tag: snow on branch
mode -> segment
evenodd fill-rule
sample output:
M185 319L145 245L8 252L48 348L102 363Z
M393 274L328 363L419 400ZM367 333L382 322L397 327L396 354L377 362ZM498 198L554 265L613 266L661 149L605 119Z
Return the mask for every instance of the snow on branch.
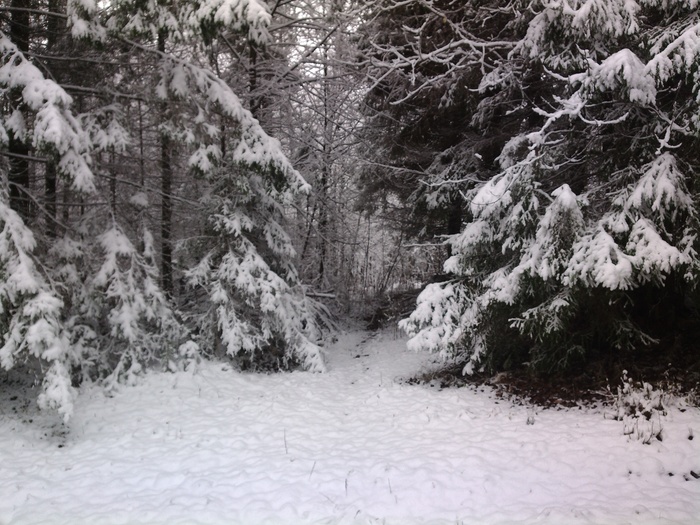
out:
M32 253L36 245L33 235L16 212L10 208L6 201L6 195L0 191L0 324L4 329L0 336L0 366L6 370L14 367L17 362L25 362L31 358L41 360L48 369L43 378L41 393L38 400L41 408L53 408L61 414L67 423L72 414L75 394L68 371L71 360L71 351L62 324L63 302L42 276L34 261Z
M31 63L7 37L4 33L0 32L0 53L2 57L2 65L0 69L0 92L8 94L14 90L21 90L21 102L34 113L33 126L30 132L25 117L19 108L3 124L5 128L10 130L17 136L29 135L34 147L53 150L60 156L59 169L70 178L73 188L82 192L91 193L95 191L94 176L89 166L91 161L89 156L90 138L78 120L69 110L72 100L62 87L52 80L45 78L39 69Z
M399 327L407 333L411 338L408 343L408 349L415 351L439 349L440 355L444 358L452 357L452 353L462 337L465 326L460 324L464 313L464 289L459 283L448 282L429 284L418 297L416 308L409 318L399 322Z
M640 218L632 227L626 249L631 255L631 262L639 269L638 278L641 283L653 280L663 282L664 278L679 266L690 264L691 260L689 256L667 242L663 239L655 227L648 219Z
M695 181L697 131L700 127L700 26L697 0L670 2L659 0L546 0L530 3L525 35L495 69L481 75L478 92L491 104L490 93L505 92L527 93L522 107L539 118L522 121L521 128L508 131L497 159L500 168L466 193L471 209L461 232L448 238L451 254L443 269L453 278L447 283L429 285L419 297L415 312L400 324L412 338L408 346L468 360L467 372L473 370L483 350L493 366L501 366L506 338L522 336L530 349L519 355L528 366L569 367L568 356L588 349L587 330L601 328L613 348L634 348L654 341L642 331L644 317L622 300L641 287L655 290L668 301L683 285L698 282L698 224ZM580 329L589 322L587 308L592 304L609 304L610 320ZM533 83L523 71L535 71L545 87ZM419 51L415 40L403 48ZM387 62L395 58L387 44Z
M369 42L371 52L369 57L370 65L368 76L371 82L370 91L391 81L394 77L404 80L401 84L402 94L389 102L393 105L399 105L429 90L443 89L442 105L446 107L455 101L454 91L467 70L473 69L480 71L484 74L496 67L500 56L515 46L515 42L499 35L503 27L489 27L488 7L474 8L469 5L448 10L438 7L434 2L425 0L413 0L409 2L391 2L380 9L381 16L388 17L410 5L410 9L418 9L422 14L401 25L399 34L385 43L374 40ZM480 35L471 31L475 24L468 24L456 18L478 18L482 22L476 26L485 34Z
M660 84L668 80L675 75L681 72L694 70L694 90L696 94L696 101L700 103L700 69L697 64L700 59L700 22L696 22L683 30L680 35L668 44L663 38L657 39L651 50L653 57L646 66L647 72L655 77ZM663 32L662 37L668 35Z
M227 353L233 357L247 354L253 362L260 358L259 354L279 352L281 360L288 361L297 359L305 369L313 371L325 371L322 349L311 341L309 330L313 328L310 300L305 297L296 280L295 274L285 278L271 268L259 253L252 242L243 236L237 235L229 243L228 249L222 251L220 247L212 251L194 268L186 273L191 285L205 286L214 309L201 320L202 327L215 338L220 338Z
M693 200L686 187L686 176L679 168L676 158L671 153L664 153L642 168L642 175L624 204L625 210L640 209L646 204L650 205L652 211L656 213L662 221L669 217L674 221L678 212L682 211L691 215L695 215L695 210Z
M212 21L234 31L247 31L248 39L258 44L265 44L269 39L268 28L272 19L266 4L257 0L205 0L196 5L191 6L191 12L185 17L190 27L199 27L203 22Z
M130 44L144 51L158 53L162 57L161 70L161 79L157 88L159 97L164 98L173 95L178 98L191 97L193 90L204 98L196 122L205 121L207 108L213 106L238 123L238 136L228 153L234 161L248 166L282 172L290 189L293 193L309 191L310 187L286 156L279 141L266 133L251 112L244 107L240 99L226 82L209 69L197 65L169 54L163 54L137 42L125 39ZM189 160L189 165L205 173L212 170L221 157L221 152L216 144L202 144L192 155ZM209 125L207 135L211 138L218 134L217 130Z
M534 58L549 53L551 41L550 33L552 29L563 30L586 39L595 37L600 39L606 36L619 37L626 34L632 34L638 31L639 25L637 18L640 8L636 1L624 0L545 0L541 2L543 9L530 21L526 35L514 48L513 54L520 53L527 57Z
M94 0L69 0L69 15L74 36L89 37L101 39L110 34L118 37L137 34L146 35L155 40L164 29L174 41L184 41L192 38L193 34L210 39L216 31L221 30L245 33L248 40L259 45L265 45L270 39L268 28L272 19L266 4L259 0L203 0L198 2L178 1L165 4L160 2L141 2L133 0L119 0L111 4L104 10L105 20L102 25L97 16L98 12Z
M630 101L646 105L653 105L657 96L656 84L644 63L629 49L624 49L611 55L600 64L589 61L590 70L582 75L584 89L594 92L624 88ZM578 76L571 80L582 78Z
M616 36L620 36L624 34L631 34L637 31L639 26L636 16L641 8L635 0L562 0L561 1L543 2L551 9L561 8L563 13L571 18L572 25L576 28L581 28L587 31L598 31L602 29Z
M595 231L584 235L573 245L573 255L562 277L563 285L572 286L579 282L591 287L600 286L612 290L627 290L634 287L633 261L625 254L612 237L602 227Z
M158 272L153 262L154 249L152 235L145 228L142 233L143 250L138 250L118 225L114 224L98 238L103 254L102 265L88 284L90 291L103 315L100 324L106 328L98 345L104 361L106 356L114 361L105 367L109 374L106 379L107 387L114 387L118 381L133 382L145 366L159 360L165 361L169 369L175 366L170 362L178 351L184 357L183 348L192 343L187 330L179 321L166 296L158 284Z
M585 205L585 200L578 197L566 183L552 193L554 199L548 207L540 221L534 242L527 251L518 268L537 275L545 281L552 278L557 278L565 268L571 246L584 227L585 223L581 207Z
M107 32L105 27L99 23L97 16L100 11L97 0L67 0L66 7L66 12L71 33L74 38L85 39L92 39L96 41L102 41L106 38Z

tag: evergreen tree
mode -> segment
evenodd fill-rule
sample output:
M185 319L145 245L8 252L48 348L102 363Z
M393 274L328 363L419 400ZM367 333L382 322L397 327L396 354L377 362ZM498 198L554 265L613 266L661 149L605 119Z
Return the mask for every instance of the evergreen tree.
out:
M370 19L362 28L364 53L368 64L368 80L370 88L366 101L367 122L364 131L377 146L370 153L363 181L367 208L383 212L386 218L410 237L431 240L440 235L459 233L464 215L462 192L496 172L495 160L509 133L522 122L523 107L517 102L527 94L513 91L519 87L502 86L497 95L486 97L478 92L483 75L492 75L515 44L514 36L522 31L522 15L518 15L511 4L504 6L502 2L477 2L425 1L399 2L388 0L377 4Z
M543 371L571 371L594 358L610 365L647 357L658 363L698 359L697 353L671 355L687 323L698 323L695 285L698 275L697 238L698 102L699 22L696 2L571 1L534 3L527 31L493 73L483 76L480 89L487 91L515 84L527 88L527 71L540 71L551 93L538 102L524 101L541 120L534 126L512 134L498 156L499 172L468 194L470 219L461 233L448 239L453 251L444 268L454 276L448 283L429 285L419 299L416 311L401 325L413 335L410 345L466 360L466 373L482 367L494 370L528 366Z
M32 233L26 226L17 212L10 208L6 190L0 188L0 274L0 331L2 335L0 351L0 366L6 371L20 364L31 373L41 369L42 388L39 400L40 407L57 409L66 422L72 415L75 392L71 383L70 370L80 357L71 349L63 323L63 313L64 303L41 271L34 257L36 242Z
M9 157L26 163L30 178L20 178L18 167L3 181L0 220L4 240L0 271L2 366L6 370L21 362L36 361L45 386L39 402L70 417L73 385L87 378L100 378L108 386L131 381L147 366L179 367L224 341L226 353L257 362L270 353L281 367L296 364L315 370L323 369L322 351L316 344L316 308L306 297L295 271L293 249L284 228L284 206L298 193L308 192L308 186L288 161L279 142L270 138L222 77L220 68L208 59L216 37L250 42L261 48L269 41L270 11L258 0L226 0L214 2L116 2L105 4L89 0L70 0L29 7L19 0L6 10L30 29L19 43L14 21L0 36L0 93L3 99L0 139ZM175 256L176 241L185 235L202 241L185 243L178 260ZM185 318L196 328L201 347L192 342ZM185 272L190 283L205 294L185 292ZM46 178L42 186L34 173Z

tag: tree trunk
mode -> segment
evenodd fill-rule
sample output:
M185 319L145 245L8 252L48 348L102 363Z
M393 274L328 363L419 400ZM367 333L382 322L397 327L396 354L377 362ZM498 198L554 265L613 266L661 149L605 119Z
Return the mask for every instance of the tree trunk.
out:
M165 132L161 134L161 156L160 160L161 178L161 264L162 288L167 293L172 293L173 289L172 244L172 203L171 198L173 171L172 164L172 144L169 136ZM165 52L165 32L161 31L158 37L158 48L160 52ZM164 101L161 105L161 118L164 123L167 119L168 103Z
M51 237L56 236L57 214L57 177L56 160L52 157L47 160L45 171L45 202L46 228L47 234ZM57 15L64 12L64 0L49 0L48 3L47 29L46 46L48 54L52 54L57 46L61 34L62 24L62 20Z
M116 214L117 188L117 182L116 161L115 150L114 146L110 146L109 151L109 164L110 182L109 180L110 188L110 205L113 213Z
M255 118L260 119L261 100L257 91L258 85L257 57L258 55L257 50L254 43L250 42L249 45L249 57L250 61L249 78L249 91L251 95L251 112Z
M10 131L8 147L9 159L9 175L10 205L25 220L30 217L31 209L28 193L30 181L29 172L29 148L22 138ZM12 0L11 5L9 32L10 39L22 53L26 54L29 49L30 27L29 0ZM15 110L21 111L23 105L21 92L13 89L12 99Z
M463 212L463 203L462 199L459 195L455 195L450 206L448 219L447 232L448 235L455 235L460 233L462 228ZM447 248L447 256L452 257L452 247L448 243Z
M319 208L319 257L318 282L322 284L325 276L325 262L327 255L328 216L327 204L328 192L328 166L324 164L322 169L319 184L318 192Z
M46 228L47 234L51 237L56 237L56 227L57 175L55 160L51 159L46 163L45 180L45 198Z
M329 95L328 78L329 74L328 57L328 46L324 44L323 49L324 60L323 69L323 114L322 165L318 191L319 213L319 263L318 280L322 285L325 277L325 263L327 255L327 243L329 224L328 208L330 175L331 169L330 151L332 147L330 133L329 106Z

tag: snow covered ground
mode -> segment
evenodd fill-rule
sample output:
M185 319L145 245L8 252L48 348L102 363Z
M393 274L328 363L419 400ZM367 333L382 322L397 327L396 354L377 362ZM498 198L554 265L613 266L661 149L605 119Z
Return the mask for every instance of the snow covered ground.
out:
M665 420L665 440L648 446L622 436L622 423L604 417L601 409L536 410L534 425L527 425L528 408L497 399L491 391L465 388L441 390L423 385L408 385L399 381L430 365L430 357L407 352L404 340L355 332L346 334L328 351L330 371L326 374L297 373L274 375L238 374L219 364L203 364L196 373L150 374L136 387L125 388L109 399L96 388L83 389L67 432L51 416L24 408L23 400L3 391L0 401L0 524L388 524L622 524L700 524L700 482L689 473L700 473L700 413L697 409L673 410Z

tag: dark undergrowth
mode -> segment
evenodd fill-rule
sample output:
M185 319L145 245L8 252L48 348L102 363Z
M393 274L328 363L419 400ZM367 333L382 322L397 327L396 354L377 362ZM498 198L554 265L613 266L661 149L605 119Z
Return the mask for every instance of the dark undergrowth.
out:
M407 384L423 384L439 389L472 386L488 386L493 388L497 396L503 398L544 407L574 407L582 405L591 405L610 402L621 383L623 371L615 377L602 377L586 373L561 377L543 377L525 369L494 374L476 373L469 376L462 374L463 365L450 364L436 370L416 376L407 380ZM694 406L700 406L700 373L696 370L681 370L671 367L665 369L630 367L630 376L640 383L645 382L651 384L653 388L687 399L688 403Z
M513 352L519 358L509 360L493 359L485 371L468 376L463 375L464 364L451 362L439 369L407 380L409 384L426 384L436 388L489 385L494 388L498 396L507 397L545 407L556 406L576 406L610 401L621 385L622 377L632 378L638 384L648 383L654 388L675 396L687 398L689 404L700 407L700 316L695 314L680 319L669 314L665 317L659 314L655 321L647 319L646 325L657 337L656 344L623 353L612 351L591 351L567 368L547 370L538 369L525 363L518 365L532 357L527 344ZM372 317L366 319L368 329L373 330L396 324L401 319L407 317L415 306L415 301L420 289L386 295ZM501 343L508 344L507 337Z

